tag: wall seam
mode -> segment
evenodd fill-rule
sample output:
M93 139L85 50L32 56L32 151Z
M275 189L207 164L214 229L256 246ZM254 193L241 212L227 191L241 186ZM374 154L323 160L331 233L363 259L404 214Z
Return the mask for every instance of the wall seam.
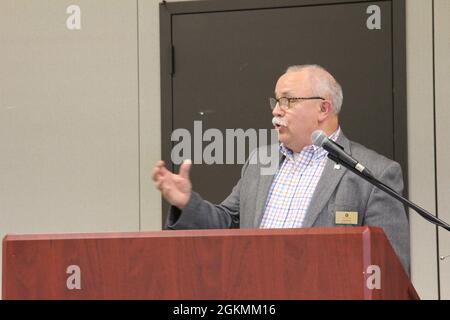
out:
M141 143L140 112L140 61L139 56L140 58L139 30L139 0L136 0L136 20L137 42L137 105L138 109L137 111L138 117L138 121L137 125L138 129L138 170L138 230L142 232L141 225Z
M436 77L435 54L435 0L432 0L432 69L433 91L433 121L434 155L434 161L435 201L435 209L436 217L439 217L438 212L438 185L437 162L437 143L436 120ZM436 245L437 277L438 300L441 300L440 275L439 249L439 228L440 227L436 226Z

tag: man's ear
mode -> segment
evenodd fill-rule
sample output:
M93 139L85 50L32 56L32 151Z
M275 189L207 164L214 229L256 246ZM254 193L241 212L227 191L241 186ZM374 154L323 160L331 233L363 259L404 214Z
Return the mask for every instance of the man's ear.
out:
M333 113L332 105L329 100L325 100L321 102L320 109L320 120L324 120L328 117Z

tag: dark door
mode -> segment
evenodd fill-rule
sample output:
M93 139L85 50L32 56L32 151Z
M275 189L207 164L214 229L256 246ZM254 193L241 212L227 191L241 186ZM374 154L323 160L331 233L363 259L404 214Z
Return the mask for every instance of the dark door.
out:
M214 10L206 4L204 12L200 3L180 3L173 7L171 17L171 44L173 48L173 72L170 83L162 81L163 99L163 158L169 159L170 132L174 129L185 128L193 132L194 120L202 121L203 132L209 128L228 129L271 128L271 113L267 99L273 95L276 80L290 64L320 64L331 72L343 87L344 101L340 117L341 128L348 137L365 145L390 158L397 158L406 171L406 134L396 132L406 121L406 114L398 111L405 106L394 97L394 73L396 68L394 62L393 4L389 1L338 3L322 5L304 5L309 1L300 1L289 7L279 7L275 5L284 1L273 1L274 5L266 8ZM191 175L194 187L204 198L213 202L220 202L228 195L239 178L241 165L211 165L199 164L193 166ZM375 4L379 10L379 21L370 20L376 18L368 7ZM373 29L368 27L368 19L380 27ZM169 68L163 64L161 73L168 72ZM171 99L165 99L169 93L170 89ZM168 42L161 40L162 47ZM162 49L162 54L168 52Z

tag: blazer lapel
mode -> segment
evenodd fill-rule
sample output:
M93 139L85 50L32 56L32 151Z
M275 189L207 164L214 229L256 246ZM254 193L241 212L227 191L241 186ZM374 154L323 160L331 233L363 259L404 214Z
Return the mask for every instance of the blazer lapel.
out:
M346 168L341 165L339 169L335 169L335 162L330 159L328 159L321 177L317 185L307 211L303 227L312 227L318 216L325 206L329 201L332 194L346 171ZM341 145L347 153L350 153L350 147L349 140L344 135L342 130L336 142Z

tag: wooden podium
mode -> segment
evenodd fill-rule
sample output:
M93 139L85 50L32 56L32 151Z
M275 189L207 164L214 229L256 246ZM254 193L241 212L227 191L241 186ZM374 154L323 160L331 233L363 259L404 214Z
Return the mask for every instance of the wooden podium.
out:
M419 298L382 230L378 228L360 227L344 228L202 230L125 233L27 235L6 235L3 241L3 258L2 291L3 299L223 299L414 299Z

